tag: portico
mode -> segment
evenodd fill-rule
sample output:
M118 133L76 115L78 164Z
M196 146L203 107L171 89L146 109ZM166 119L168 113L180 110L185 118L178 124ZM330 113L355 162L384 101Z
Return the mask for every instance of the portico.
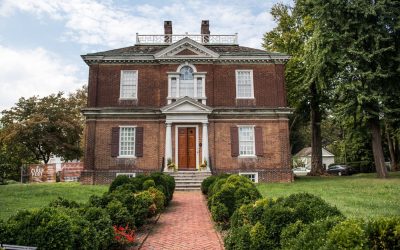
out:
M199 170L199 165L205 161L209 162L208 133L208 115L212 112L211 108L189 97L184 97L162 108L161 112L166 115L165 152L165 156L164 171L168 171L167 163L169 159L176 164L179 170ZM173 127L175 136L173 144ZM207 170L209 170L209 164L207 164ZM199 133L201 127L201 136ZM201 144L200 141L200 135L201 137Z

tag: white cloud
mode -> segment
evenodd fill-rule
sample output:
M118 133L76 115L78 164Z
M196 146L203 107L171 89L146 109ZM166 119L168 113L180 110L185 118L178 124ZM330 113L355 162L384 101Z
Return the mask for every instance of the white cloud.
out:
M29 97L34 95L45 96L60 91L69 92L74 90L83 85L85 81L77 78L78 71L78 67L63 62L61 58L42 48L37 48L33 50L16 50L6 47L0 45L0 111L4 109L9 108L17 102L20 97Z
M227 1L200 0L186 1L179 0L163 2L168 3L160 7L156 1L149 1L145 4L133 4L129 6L118 6L116 1L84 0L60 0L56 1L40 0L3 0L0 9L0 15L6 16L13 14L16 10L34 14L39 18L46 16L55 20L63 20L65 24L65 29L63 40L70 40L83 45L103 45L113 48L132 45L135 41L135 36L137 32L141 34L159 34L163 32L163 20L172 20L174 33L181 33L188 32L198 34L200 30L200 20L205 19L210 20L210 29L213 34L228 34L239 33L239 40L242 45L260 48L263 33L271 29L274 25L272 18L268 11L271 2L255 1L246 2L237 0Z

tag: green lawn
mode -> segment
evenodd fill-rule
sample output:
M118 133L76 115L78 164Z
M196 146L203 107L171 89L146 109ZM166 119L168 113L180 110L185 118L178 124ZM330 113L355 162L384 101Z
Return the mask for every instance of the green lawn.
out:
M400 172L395 173L391 173L389 179L377 179L374 174L359 174L351 176L313 177L300 177L293 183L279 183L259 184L258 188L264 197L272 197L287 196L294 193L303 192L307 192L321 197L329 203L336 206L348 217L374 217L390 215L400 215Z
M20 184L0 185L0 219L6 220L10 215L14 214L18 210L22 209L37 208L45 206L51 201L60 196L69 199L82 203L88 201L89 196L95 194L100 195L108 190L108 186L92 185L82 185L78 183L48 183L44 184Z

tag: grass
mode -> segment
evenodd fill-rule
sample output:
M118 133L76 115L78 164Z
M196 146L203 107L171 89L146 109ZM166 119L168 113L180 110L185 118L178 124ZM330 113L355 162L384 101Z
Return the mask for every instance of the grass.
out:
M8 218L19 210L24 209L38 208L46 206L51 201L60 196L72 200L82 203L87 202L89 197L92 195L100 195L108 190L108 186L92 185L82 185L78 183L47 183L45 184L18 184L0 185L0 219L6 220Z
M293 183L274 183L260 184L257 186L264 197L274 197L287 196L294 193L305 192L319 196L332 205L336 206L345 216L356 218L375 217L393 215L400 215L400 211L399 207L400 201L400 172L395 173L390 173L390 178L386 179L377 179L374 174L359 174L351 176L311 177L300 177Z

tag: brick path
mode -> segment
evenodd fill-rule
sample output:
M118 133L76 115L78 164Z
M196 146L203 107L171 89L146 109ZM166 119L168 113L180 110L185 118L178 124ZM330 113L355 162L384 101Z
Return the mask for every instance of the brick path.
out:
M213 227L210 216L208 212L205 200L200 192L175 192L172 202L166 210L162 214L156 225L140 249L146 250L171 249L175 250L184 249L205 249L209 250L214 249L223 249L219 240L217 233Z

